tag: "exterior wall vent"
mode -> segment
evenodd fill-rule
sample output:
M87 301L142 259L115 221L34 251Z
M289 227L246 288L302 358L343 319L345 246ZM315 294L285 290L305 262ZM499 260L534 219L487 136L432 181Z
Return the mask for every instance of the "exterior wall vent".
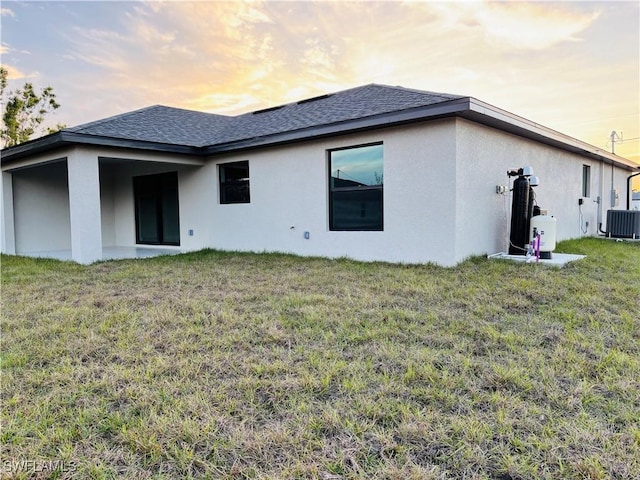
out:
M640 239L640 210L607 210L607 236L615 238L627 238Z

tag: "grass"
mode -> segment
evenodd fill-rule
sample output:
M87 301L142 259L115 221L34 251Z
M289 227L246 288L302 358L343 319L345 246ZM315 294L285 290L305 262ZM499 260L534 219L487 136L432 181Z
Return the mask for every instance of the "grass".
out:
M2 415L0 475L4 478L174 479L179 478L244 479L640 479L640 244L594 239L559 243L558 250L588 256L561 269L473 258L450 270L430 265L414 266L209 251L170 257L106 262L90 265L2 256Z

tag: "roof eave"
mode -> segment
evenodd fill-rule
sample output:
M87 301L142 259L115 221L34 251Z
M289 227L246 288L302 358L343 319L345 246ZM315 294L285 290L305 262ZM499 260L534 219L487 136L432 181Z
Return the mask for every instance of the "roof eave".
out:
M432 105L344 121L286 132L235 141L204 147L203 152L207 155L237 151L250 150L267 146L273 146L380 128L456 116L567 151L618 166L628 170L636 170L640 167L629 160L536 123L471 97L465 97Z
M462 97L431 105L396 111L285 132L206 146L195 146L116 138L85 134L64 130L6 149L2 151L2 165L5 166L30 155L74 145L89 145L196 156L210 156L227 152L250 150L270 146L274 146L375 129L449 117L459 117L503 131L584 156L618 166L631 171L640 167L627 159L611 153L471 97Z
M579 154L600 161L618 166L628 170L637 170L640 166L627 159L539 124L471 97L468 111L461 113L460 117L494 128L526 138L567 151Z
M61 146L65 146L67 142L63 138L63 130L55 133L51 134L10 147L1 150L1 160L3 165L10 162L32 154L50 150Z
M351 133L358 131L372 130L383 127L394 126L422 121L454 116L468 110L469 97L465 97L427 106L391 112L300 129L296 130L212 145L204 148L203 152L208 155L260 148L267 146L272 146L293 143L326 137Z
M34 154L74 145L93 145L97 146L130 149L186 155L202 156L202 151L201 147L153 142L83 134L66 131L60 131L55 133L2 150L1 162L3 166L14 162Z

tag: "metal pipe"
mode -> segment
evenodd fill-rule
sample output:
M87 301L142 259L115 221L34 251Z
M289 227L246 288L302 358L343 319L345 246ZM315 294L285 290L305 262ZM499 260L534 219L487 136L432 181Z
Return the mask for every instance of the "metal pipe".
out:
M640 172L636 172L638 173L633 174L628 177L627 178L627 200L626 209L630 211L630 197L631 179L634 177L640 175Z

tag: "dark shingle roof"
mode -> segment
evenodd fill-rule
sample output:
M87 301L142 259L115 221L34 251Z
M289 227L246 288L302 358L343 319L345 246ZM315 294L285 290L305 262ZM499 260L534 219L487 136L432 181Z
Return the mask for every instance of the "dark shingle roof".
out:
M0 157L3 166L37 153L50 151L67 146L83 144L171 153L202 158L232 151L238 151L347 133L446 117L458 117L539 142L632 170L639 168L635 163L468 96L462 96L422 91L398 87L372 84L236 116L226 116L161 106L154 106L70 128L2 150Z
M232 117L161 106L154 106L66 129L70 132L95 136L199 147L209 146L331 124L440 103L465 97L373 84Z
M202 146L209 140L216 138L216 132L222 131L232 117L157 105L96 121L65 129L70 132L96 136L163 143L175 145Z
M208 145L269 135L368 117L386 113L431 105L464 97L430 92L424 92L397 87L370 84L365 86L284 105L256 112L248 113L233 118L227 129L221 136L221 142L210 141Z

